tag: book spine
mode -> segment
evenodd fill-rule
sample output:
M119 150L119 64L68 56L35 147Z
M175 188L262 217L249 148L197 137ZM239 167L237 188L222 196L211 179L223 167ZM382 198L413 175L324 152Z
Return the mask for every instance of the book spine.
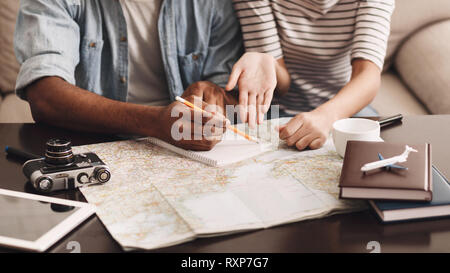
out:
M427 171L428 179L428 192L430 192L430 199L426 201L431 201L433 196L433 191L432 166L432 159L431 148L431 144L427 143L426 148L427 146L427 150L428 160L426 161L428 165L427 164L427 168L428 172Z

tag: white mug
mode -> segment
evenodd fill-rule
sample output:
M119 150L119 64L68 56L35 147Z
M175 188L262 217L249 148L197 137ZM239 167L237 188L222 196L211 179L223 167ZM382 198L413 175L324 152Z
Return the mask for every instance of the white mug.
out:
M380 137L380 124L376 121L371 120L367 119L357 118L349 118L345 119L339 120L333 124L332 135L334 144L337 152L341 157L345 156L347 141L351 140L364 141L383 141Z

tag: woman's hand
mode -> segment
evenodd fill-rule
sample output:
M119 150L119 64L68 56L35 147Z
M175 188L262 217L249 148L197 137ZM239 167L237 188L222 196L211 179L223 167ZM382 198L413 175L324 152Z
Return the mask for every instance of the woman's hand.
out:
M239 88L239 94L240 118L242 122L248 122L250 127L254 128L256 123L261 124L264 119L264 115L270 107L274 91L277 85L277 61L271 55L263 53L249 52L244 54L238 62L234 66L225 90L230 91L234 89L237 84Z
M324 112L318 109L311 112L305 112L297 115L286 124L278 128L280 139L285 140L288 146L293 146L295 145L298 150L303 150L308 147L312 149L318 149L322 147L328 138L332 125L336 119L329 113Z
M376 65L369 61L360 59L355 59L352 63L353 68L351 80L337 95L311 112L302 113L296 116L284 126L280 126L279 130L280 138L286 141L289 146L295 145L300 151L308 147L312 149L317 149L323 146L330 132L333 123L337 120L349 117L356 113L369 104L371 100L375 97L380 85L380 75L381 71Z

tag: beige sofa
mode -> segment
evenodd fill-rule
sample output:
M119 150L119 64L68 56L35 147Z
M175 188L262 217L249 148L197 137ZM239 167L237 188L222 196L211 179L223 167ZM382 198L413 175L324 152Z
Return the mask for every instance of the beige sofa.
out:
M13 32L15 24L16 15L19 5L19 0L1 0L0 3L0 123L8 122L11 123L34 122L33 121L28 103L18 98L13 92L16 78L19 68L19 66L14 55L13 48Z
M401 113L408 115L437 114L450 114L450 0L397 0L395 12L392 19L392 32L389 42L385 68L382 78L382 85L378 95L372 104L382 115ZM13 31L19 0L1 0L0 6L0 122L33 122L28 103L17 98L13 93L15 81L19 67L15 59L13 51Z
M382 76L382 82L380 90L372 105L382 115L401 113L406 115L425 114L450 114L450 0L396 0L396 9L392 18L391 35L389 39L388 51L386 59L385 72Z

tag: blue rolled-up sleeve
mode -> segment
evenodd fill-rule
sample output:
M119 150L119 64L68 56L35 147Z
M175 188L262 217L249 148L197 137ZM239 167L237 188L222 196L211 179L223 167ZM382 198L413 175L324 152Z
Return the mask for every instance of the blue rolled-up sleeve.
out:
M212 82L222 87L225 87L232 70L233 65L237 62L244 52L242 37L239 22L233 8L232 1L215 0L215 11L213 25L211 31L211 38L209 48L209 53L205 61L204 76L205 80Z
M20 71L16 83L16 94L26 100L25 88L32 83L44 77L53 76L59 77L72 84L75 84L75 69L79 61L80 33L79 27L74 18L77 6L76 1L42 0L21 0L20 8L17 21L14 41L16 57L21 65Z

